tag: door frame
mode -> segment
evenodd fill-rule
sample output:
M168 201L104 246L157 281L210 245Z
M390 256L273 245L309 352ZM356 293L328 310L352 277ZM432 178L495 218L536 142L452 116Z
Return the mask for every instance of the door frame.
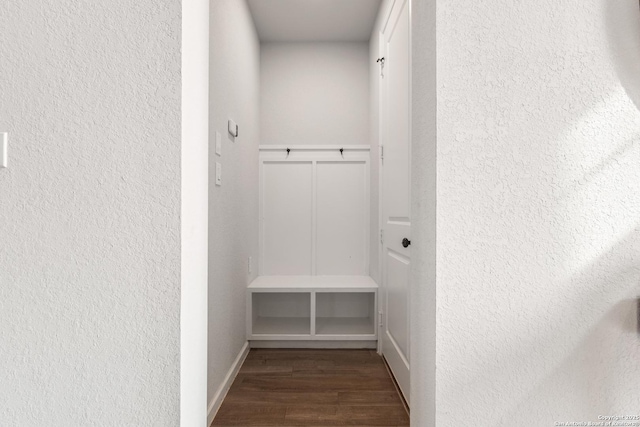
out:
M382 227L383 223L383 155L382 132L383 128L382 123L382 104L381 100L382 88L382 82L381 73L378 67L376 77L377 79L378 103L377 107L378 111L378 118L377 122L378 132L378 153L377 157L378 167L378 217L377 221L378 225L377 230L378 258L378 271L379 283L381 292L378 298L378 352L382 357L382 334L384 330L383 323L384 322L383 309L386 305L386 299L384 295L384 282L385 272L383 260L383 251L384 247L383 240L383 231ZM384 51L383 46L384 39L382 30L378 32L378 58L382 57ZM387 15L391 12L384 11Z
M181 427L207 427L208 400L207 396L208 380L207 376L208 356L208 201L209 163L209 44L210 6L208 0L182 2L181 57L181 196L179 201L181 210L180 231L181 252L180 289L180 354L179 367L180 371L179 410Z
M383 357L383 340L385 316L383 309L386 309L386 272L384 260L384 244L381 238L384 220L383 209L384 200L383 195L384 188L383 183L384 176L383 161L383 105L382 100L383 80L378 72L377 76L378 80L377 88L378 92L378 178L378 258L380 289L378 300L378 353ZM408 145L410 164L410 169L412 165L413 123L413 71L413 36L413 0L393 0L384 12L385 17L381 28L377 35L379 41L378 50L378 57L383 57L386 53L384 35L396 4L403 1L407 2L409 19L408 26L408 56L409 62L408 67L410 71L408 78L409 92L408 101L409 105L408 132ZM411 281L413 275L409 274L408 297L410 302L413 285ZM409 331L409 337L413 335L411 331L413 318L409 309L408 317ZM413 180L411 177L409 190L410 210L413 203L413 193L411 188ZM412 228L415 226L412 219ZM411 380L411 368L410 370L410 382Z

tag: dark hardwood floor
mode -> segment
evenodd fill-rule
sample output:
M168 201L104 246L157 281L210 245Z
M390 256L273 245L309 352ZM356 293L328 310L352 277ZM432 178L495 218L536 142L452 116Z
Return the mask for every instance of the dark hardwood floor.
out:
M216 427L229 426L255 427L260 426L312 426L317 427L354 426L366 427L381 426L388 427L409 426L409 418L381 357L374 350L310 350L252 349L211 425Z

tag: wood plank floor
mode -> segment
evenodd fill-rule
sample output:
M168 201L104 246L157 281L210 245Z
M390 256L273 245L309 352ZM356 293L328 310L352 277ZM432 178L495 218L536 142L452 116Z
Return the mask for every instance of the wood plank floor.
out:
M214 420L211 426L222 427L238 426L249 427L283 426L300 427L306 426L323 427L349 426L370 427L376 426L385 427L409 426L409 418L381 357L374 350L310 350L252 349L248 356Z

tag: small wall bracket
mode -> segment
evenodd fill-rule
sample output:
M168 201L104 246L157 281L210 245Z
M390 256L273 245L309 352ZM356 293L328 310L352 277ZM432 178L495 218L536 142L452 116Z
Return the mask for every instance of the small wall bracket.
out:
M239 128L238 126L233 120L229 119L228 122L228 131L232 136L237 138L239 135Z
M384 77L384 73L385 57L380 57L382 58L378 58L376 62L380 64L381 68L380 73L381 77Z

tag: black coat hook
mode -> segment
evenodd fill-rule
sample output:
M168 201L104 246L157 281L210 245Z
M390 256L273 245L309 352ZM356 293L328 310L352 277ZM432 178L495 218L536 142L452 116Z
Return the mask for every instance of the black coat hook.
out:
M344 158L344 153L343 155L344 150L343 148L339 148L341 149L339 150L341 154L342 158Z
M286 156L288 159L291 150L289 149L291 148L287 148L286 150L287 152L287 156Z

